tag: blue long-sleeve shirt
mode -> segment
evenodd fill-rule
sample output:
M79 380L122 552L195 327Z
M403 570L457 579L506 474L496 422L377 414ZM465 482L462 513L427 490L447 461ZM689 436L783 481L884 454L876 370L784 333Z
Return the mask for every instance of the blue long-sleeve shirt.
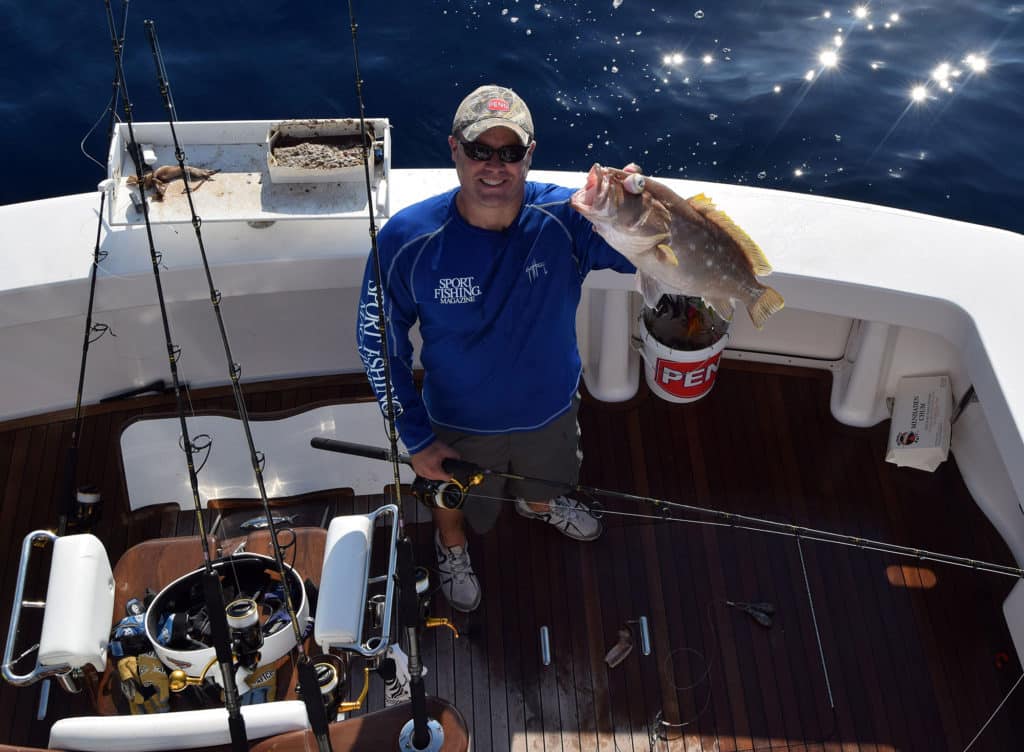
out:
M635 267L594 232L591 224L567 204L571 189L527 181L523 208L510 227L500 232L469 226L455 207L456 190L425 200L394 215L378 234L393 391L399 433L410 454L422 450L434 440L431 422L471 433L500 433L539 429L568 409L579 384L581 362L576 340L575 316L584 278L591 269L610 268L633 274ZM367 262L357 320L357 344L368 378L383 410L388 408L377 311L380 303L371 258ZM420 357L425 373L422 398L413 382L413 351L408 332L417 320L423 344Z

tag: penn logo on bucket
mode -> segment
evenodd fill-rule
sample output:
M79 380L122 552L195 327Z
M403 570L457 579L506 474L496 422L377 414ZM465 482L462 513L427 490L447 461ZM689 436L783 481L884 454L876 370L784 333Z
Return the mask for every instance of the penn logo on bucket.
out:
M707 359L695 362L679 362L658 358L655 365L655 376L658 386L667 392L682 399L691 400L698 398L710 390L715 380L721 356L720 352Z

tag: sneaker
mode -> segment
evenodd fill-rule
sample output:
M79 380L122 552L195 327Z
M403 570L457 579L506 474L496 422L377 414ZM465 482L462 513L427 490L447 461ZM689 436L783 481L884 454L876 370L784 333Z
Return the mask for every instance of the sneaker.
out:
M481 592L478 579L473 570L468 551L468 545L447 547L441 543L439 535L435 530L435 543L441 590L453 608L463 612L471 612L477 608L481 599Z
M551 500L548 511L536 512L522 498L518 498L515 505L516 511L522 516L532 519L540 519L555 527L566 536L581 541L592 541L601 535L603 528L601 521L593 516L585 505L573 499L563 496L559 496Z
M408 676L402 677L397 674L394 660L389 658L382 661L378 670L380 674L395 674L385 679L384 688L384 701L385 707L391 707L409 701L411 697Z
M380 673L385 676L384 695L385 708L406 702L411 699L409 661L408 657L398 645L393 644L388 648L386 660L382 662ZM427 666L422 666L421 676L426 676L428 672ZM386 665L390 662L390 666Z

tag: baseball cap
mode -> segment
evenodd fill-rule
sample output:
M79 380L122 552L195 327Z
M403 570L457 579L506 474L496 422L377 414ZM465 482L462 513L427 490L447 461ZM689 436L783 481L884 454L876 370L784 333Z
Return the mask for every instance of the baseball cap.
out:
M533 139L534 129L531 115L524 101L513 91L506 87L495 85L486 85L478 88L463 99L455 114L451 133L468 141L473 141L488 129L495 127L506 127L515 132L524 146L529 145Z

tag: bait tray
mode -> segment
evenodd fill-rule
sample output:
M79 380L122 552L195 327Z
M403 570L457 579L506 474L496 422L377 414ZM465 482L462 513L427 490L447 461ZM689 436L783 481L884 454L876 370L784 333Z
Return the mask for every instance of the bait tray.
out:
M272 183L323 183L356 181L365 179L360 123L354 119L316 119L282 122L269 128L266 141L268 170ZM374 146L375 136L372 123L367 123L367 156L371 175L374 169Z

